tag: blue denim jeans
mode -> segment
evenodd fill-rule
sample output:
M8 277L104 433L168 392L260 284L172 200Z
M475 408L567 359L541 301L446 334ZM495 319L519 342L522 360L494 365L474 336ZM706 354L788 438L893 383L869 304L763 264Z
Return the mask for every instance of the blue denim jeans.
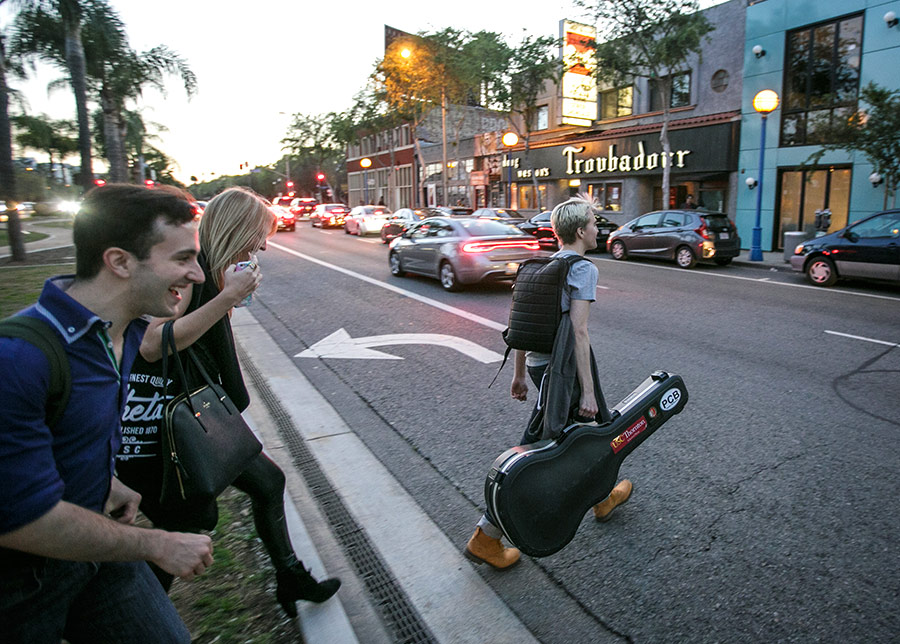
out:
M191 637L173 605L145 562L77 562L28 557L21 565L4 566L0 574L0 638L6 644L58 644L63 637L72 644L102 643L115 644L149 644L164 643L190 644Z

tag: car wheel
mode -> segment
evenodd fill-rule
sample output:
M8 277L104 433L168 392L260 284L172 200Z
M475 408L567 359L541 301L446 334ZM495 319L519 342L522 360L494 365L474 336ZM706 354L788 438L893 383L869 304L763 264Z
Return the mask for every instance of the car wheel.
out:
M385 245L389 243L389 239L383 234L381 234L381 239L383 244L385 244Z
M293 225L289 228L289 231L293 232L295 231L295 227L297 226Z
M717 265L721 266L725 266L729 265L732 261L733 258L729 257L727 258L715 258L714 261Z
M610 252L613 258L617 260L625 260L627 257L627 251L625 246L623 242L618 240L612 242L610 248Z
M461 286L456 275L454 268L447 260L441 263L439 274L442 287L446 290L452 292L456 292L461 290Z
M345 224L344 229L346 235L347 233L347 235L351 234L349 229Z
M689 269L694 267L696 263L696 258L692 250L686 246L677 247L675 254L676 263L682 268Z
M402 277L406 274L402 267L401 259L396 252L392 252L389 257L389 262L391 274L396 277Z
M823 257L817 257L808 262L806 269L806 276L811 284L825 287L833 285L837 280L837 274L834 265L830 259Z

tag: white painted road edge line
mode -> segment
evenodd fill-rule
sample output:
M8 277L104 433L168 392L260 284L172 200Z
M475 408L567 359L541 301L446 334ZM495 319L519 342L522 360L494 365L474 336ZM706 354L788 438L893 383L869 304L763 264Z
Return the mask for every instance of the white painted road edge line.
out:
M350 512L362 526L412 602L439 642L450 644L526 644L537 642L529 631L462 556L463 544L452 543L366 446L246 309L236 309L232 320L235 336L266 378L274 394L289 413L295 426Z
M887 346L900 347L900 344L891 342L885 341L849 334L828 330L824 330L825 333L829 334L868 342Z
M281 250L297 257L336 271L398 294L412 299L498 331L506 330L506 325L494 321L446 304L425 296L419 295L373 278L355 272L299 252L292 249L270 241L267 246Z
M637 263L633 263L634 267L662 270L676 271L686 275L707 276L711 277L733 279L771 285L781 286L812 290L821 293L827 293L849 295L896 301L900 301L900 298L867 293L863 293L840 289L830 288L801 284L773 281L768 278L754 278L732 275L727 275L719 273L701 273L680 268ZM615 262L618 260L599 258L592 258L598 261L609 262Z

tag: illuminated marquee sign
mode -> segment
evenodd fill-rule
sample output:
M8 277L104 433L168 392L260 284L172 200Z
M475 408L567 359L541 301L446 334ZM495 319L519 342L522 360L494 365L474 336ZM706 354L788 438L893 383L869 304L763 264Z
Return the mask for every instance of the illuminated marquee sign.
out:
M668 155L654 152L650 154L646 154L643 141L637 141L637 154L616 154L616 144L611 144L605 155L584 157L580 156L585 150L584 146L567 146L562 149L561 153L565 160L565 174L588 174L608 172L613 173L618 173L645 170L652 170L669 166L673 168L685 168L684 158L692 152L684 149L669 152Z
M598 118L597 94L597 84L594 76L595 64L593 43L596 37L596 28L566 20L561 20L560 28L561 51L564 69L561 86L562 93L561 102L561 123L570 125L589 126Z

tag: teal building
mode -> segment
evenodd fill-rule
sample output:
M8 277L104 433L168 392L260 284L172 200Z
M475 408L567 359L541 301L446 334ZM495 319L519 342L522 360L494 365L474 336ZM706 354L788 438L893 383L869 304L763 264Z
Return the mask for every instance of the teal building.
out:
M783 249L784 232L803 231L812 236L815 210L829 209L832 214L830 232L884 207L884 185L877 186L869 179L873 168L861 152L827 152L815 166L804 163L817 148L816 124L844 117L857 108L859 90L870 82L892 89L900 89L900 26L894 18L900 15L900 0L749 0L746 15L736 222L745 248L750 248L757 209L757 191L761 191L761 250L768 251ZM768 116L765 134L764 169L759 171L762 119L753 106L753 97L764 88L776 91L780 98L779 107ZM756 187L748 187L748 179L762 180Z

